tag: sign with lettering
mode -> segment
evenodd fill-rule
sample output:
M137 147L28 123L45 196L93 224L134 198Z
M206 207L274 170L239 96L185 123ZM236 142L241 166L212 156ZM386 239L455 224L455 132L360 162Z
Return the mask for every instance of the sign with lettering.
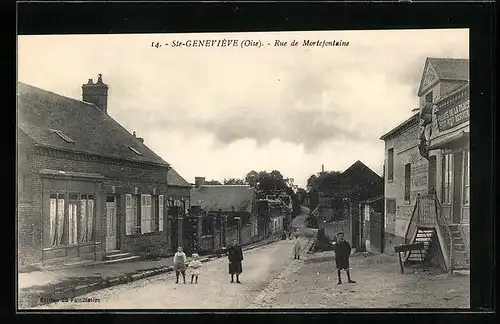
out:
M441 109L436 113L438 122L439 130L444 131L469 120L469 112L470 100L467 98L466 100L462 101Z

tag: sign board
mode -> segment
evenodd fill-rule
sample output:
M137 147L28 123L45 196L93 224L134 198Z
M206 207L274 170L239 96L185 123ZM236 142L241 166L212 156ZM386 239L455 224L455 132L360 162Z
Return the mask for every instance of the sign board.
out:
M440 131L444 131L469 120L469 113L470 101L467 97L467 99L442 108L436 112L438 122L438 126Z

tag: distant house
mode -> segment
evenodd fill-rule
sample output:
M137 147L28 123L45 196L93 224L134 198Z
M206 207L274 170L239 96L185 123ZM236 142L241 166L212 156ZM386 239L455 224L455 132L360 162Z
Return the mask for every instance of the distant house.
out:
M198 248L203 251L210 250L217 250L229 243L233 239L237 239L242 244L247 244L256 239L258 226L256 215L256 193L254 189L247 185L205 185L203 177L198 177L195 182L195 187L191 189L190 195L191 203L191 213L199 217L198 242Z
M18 229L18 259L20 266L40 264L77 262L81 260L112 260L121 257L133 258L128 253L148 253L167 254L170 250L165 204L169 164L147 147L143 140L130 133L108 114L107 97L108 89L100 74L96 84L91 80L82 86L83 100L69 98L22 83L18 83L17 167L18 205L17 221Z
M383 195L384 189L383 179L359 160L358 160L341 174L329 181L325 181L321 184L317 193L317 197L311 200L318 200L318 207L316 211L318 215L318 225L335 220L350 220L351 224L352 242L353 247L357 247L359 240L359 216L358 203L363 200L376 196Z

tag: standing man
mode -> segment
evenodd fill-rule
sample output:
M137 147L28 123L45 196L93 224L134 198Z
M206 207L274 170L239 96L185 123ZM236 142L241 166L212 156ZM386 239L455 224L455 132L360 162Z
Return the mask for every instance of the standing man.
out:
M236 275L236 283L241 283L239 280L239 276L242 272L242 265L243 255L241 245L240 247L236 240L237 239L233 239L232 244L228 249L229 271L230 276L231 274L231 283L235 282L234 281L234 275Z
M293 241L294 251L294 259L296 259L300 260L301 246L298 233L295 236L294 243Z
M344 241L344 232L339 232L337 235L337 242L334 242L334 247L336 263L338 274L338 284L342 284L341 275L341 270L345 270L348 278L348 283L356 283L350 278L349 263L349 259L351 252L351 247L348 241Z

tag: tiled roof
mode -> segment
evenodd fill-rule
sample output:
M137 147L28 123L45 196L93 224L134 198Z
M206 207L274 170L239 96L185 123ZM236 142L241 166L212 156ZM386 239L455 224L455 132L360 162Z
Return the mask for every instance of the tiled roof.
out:
M429 62L435 70L441 80L461 80L465 81L469 80L469 59L439 58L428 58Z
M207 211L218 211L219 209L223 211L232 211L234 206L234 211L241 211L252 212L253 210L256 197L255 190L247 185L203 185L198 188L192 188L190 194L190 200L192 205L196 205L200 204L203 209Z
M35 144L47 147L66 150L139 162L158 164L168 166L166 162L130 133L110 116L92 104L69 98L19 82L18 87L18 126L20 130L33 140ZM140 155L134 152L138 151Z
M192 187L192 185L186 181L183 177L179 175L175 169L172 168L168 171L167 176L167 182L168 186L185 187Z

